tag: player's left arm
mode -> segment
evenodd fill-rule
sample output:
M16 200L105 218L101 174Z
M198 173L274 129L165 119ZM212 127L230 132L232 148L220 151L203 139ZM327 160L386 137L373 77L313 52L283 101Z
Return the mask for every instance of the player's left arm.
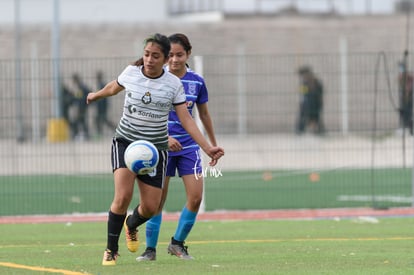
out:
M178 117L181 123L184 128L199 145L202 149L212 160L209 164L215 163L218 159L224 155L224 151L223 148L216 146L211 146L205 138L197 126L195 122L191 116L185 104L179 104L175 106L175 110Z
M208 136L210 141L213 146L217 146L217 142L215 136L213 125L213 123L209 112L207 103L202 103L204 104L196 104L199 116L200 119Z
M117 80L113 80L104 86L103 88L96 92L92 92L87 95L87 104L88 104L94 101L104 98L118 94L119 92L125 89L125 88L118 83Z

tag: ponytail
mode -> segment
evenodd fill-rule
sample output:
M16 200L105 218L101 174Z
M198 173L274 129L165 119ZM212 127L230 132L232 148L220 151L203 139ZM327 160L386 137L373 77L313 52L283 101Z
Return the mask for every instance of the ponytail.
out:
M141 58L135 61L132 65L137 66L142 66L144 64L142 56Z

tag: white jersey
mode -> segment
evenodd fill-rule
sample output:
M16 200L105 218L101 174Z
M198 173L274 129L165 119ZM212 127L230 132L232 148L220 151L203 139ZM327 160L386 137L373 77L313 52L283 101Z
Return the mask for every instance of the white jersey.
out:
M142 66L129 65L125 69L119 76L117 81L126 91L122 117L116 129L115 137L123 138L129 141L142 140L146 140L151 142L160 150L168 150L168 119L169 111L176 105L186 103L186 96L181 82L179 78L165 70L161 76L154 79L146 77L142 72Z

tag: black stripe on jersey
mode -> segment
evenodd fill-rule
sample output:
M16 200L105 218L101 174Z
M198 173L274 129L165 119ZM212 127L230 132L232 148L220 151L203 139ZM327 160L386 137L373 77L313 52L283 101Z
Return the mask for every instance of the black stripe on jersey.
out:
M125 87L119 83L118 79L117 78L117 83L119 86L124 88L125 90Z
M180 105L186 103L186 101L179 103L174 103L176 104L173 103L174 106Z

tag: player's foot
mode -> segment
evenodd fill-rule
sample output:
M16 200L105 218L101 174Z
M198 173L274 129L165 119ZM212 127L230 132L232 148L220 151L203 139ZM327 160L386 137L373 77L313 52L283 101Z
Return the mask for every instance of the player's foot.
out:
M156 259L156 250L151 248L147 248L142 255L136 258L136 260L140 262L141 261L155 261Z
M117 252L112 252L111 250L107 249L106 249L103 256L102 265L105 266L112 266L116 265L116 260L119 255Z
M130 252L135 252L138 250L139 244L138 235L138 231L137 229L133 230L130 230L126 222L127 222L128 217L130 217L130 215L126 217L124 223L124 227L126 238L126 243L127 247Z
M181 242L174 242L174 245L173 242L173 237L167 249L168 253L172 255L174 255L181 259L186 260L190 260L194 259L193 257L189 255L187 249L189 248L186 246L184 246L184 242L180 243Z

